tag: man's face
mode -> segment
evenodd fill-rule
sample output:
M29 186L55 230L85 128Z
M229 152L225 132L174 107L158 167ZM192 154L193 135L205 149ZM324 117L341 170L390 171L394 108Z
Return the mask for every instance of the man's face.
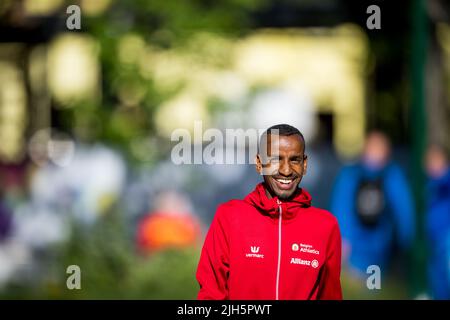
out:
M304 147L302 139L299 135L284 136L274 135L268 135L267 140L267 158L264 151L257 155L256 162L256 168L259 173L264 175L264 180L269 193L269 197L276 196L280 199L288 199L294 194L306 171L307 167L307 160L304 154Z
M389 160L390 154L390 146L389 142L387 138L384 134L377 132L373 132L367 137L364 150L363 159L365 164L370 167L376 169L380 169L384 167Z
M438 178L444 175L446 171L448 166L446 157L445 152L436 146L432 146L427 150L426 157L426 170L429 176L434 178Z

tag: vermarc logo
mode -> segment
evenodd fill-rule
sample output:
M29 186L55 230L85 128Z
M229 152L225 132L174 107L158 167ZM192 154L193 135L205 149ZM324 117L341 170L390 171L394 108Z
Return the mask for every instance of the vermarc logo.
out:
M251 252L254 253L258 253L260 248L260 247L253 246L249 247L251 248Z
M258 246L250 246L250 252L252 253L247 253L246 256L248 258L264 258L264 255L259 253L260 249L260 247Z

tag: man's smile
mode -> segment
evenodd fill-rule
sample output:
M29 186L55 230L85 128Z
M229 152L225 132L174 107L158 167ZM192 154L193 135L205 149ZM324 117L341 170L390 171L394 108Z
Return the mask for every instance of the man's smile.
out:
M284 178L272 177L272 179L275 183L278 189L279 188L281 190L290 190L295 187L297 186L297 177Z

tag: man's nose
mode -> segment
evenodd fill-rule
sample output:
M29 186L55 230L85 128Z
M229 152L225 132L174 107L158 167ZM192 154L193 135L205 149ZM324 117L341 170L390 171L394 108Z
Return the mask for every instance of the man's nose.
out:
M289 161L285 160L284 160L280 162L279 167L279 173L282 175L286 176L290 176L292 172L291 165L290 167Z

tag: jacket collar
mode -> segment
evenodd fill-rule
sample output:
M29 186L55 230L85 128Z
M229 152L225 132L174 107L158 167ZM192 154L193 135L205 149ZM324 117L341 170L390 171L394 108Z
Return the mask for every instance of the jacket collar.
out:
M273 218L277 218L279 215L279 209L281 205L283 219L290 219L294 217L300 208L310 207L312 198L310 194L306 190L302 188L297 189L296 192L292 198L288 200L280 200L275 196L269 199L267 195L264 183L259 183L253 191L244 198L244 201L252 205L258 209L262 213L270 216Z

